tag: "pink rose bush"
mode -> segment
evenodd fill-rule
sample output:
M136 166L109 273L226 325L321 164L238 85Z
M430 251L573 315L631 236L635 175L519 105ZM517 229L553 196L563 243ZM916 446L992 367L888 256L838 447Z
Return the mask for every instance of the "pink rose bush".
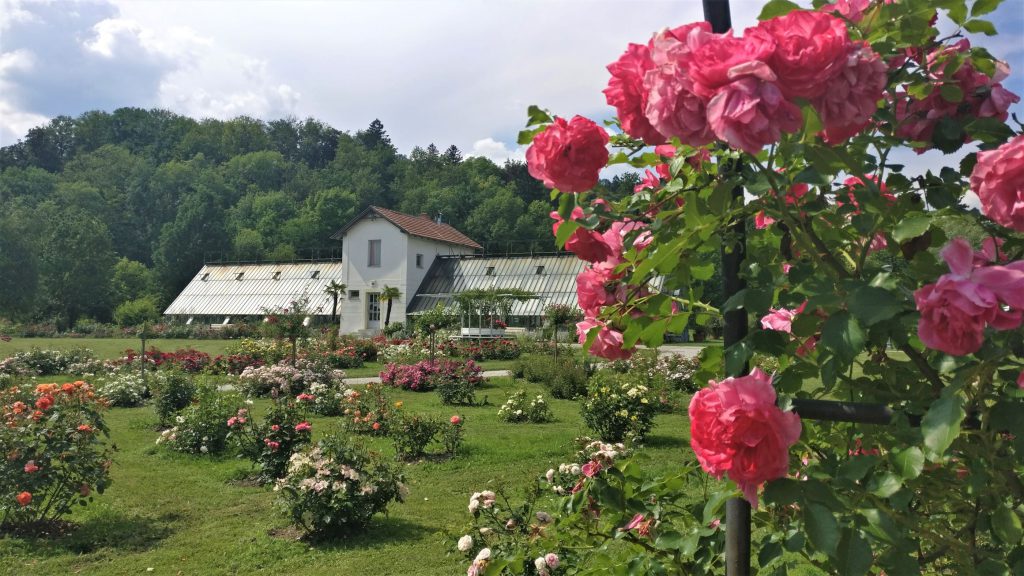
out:
M769 553L786 533L807 535L798 553L824 571L843 572L854 548L865 573L972 572L980 560L967 542L986 542L985 562L1011 570L1024 498L1015 495L1023 460L1019 393L1024 312L1024 136L1010 119L1020 98L1008 90L1009 67L994 54L1000 46L971 45L962 32L990 34L1003 15L998 2L943 4L880 0L837 0L811 11L773 1L756 25L717 34L705 22L670 26L631 44L611 67L606 98L619 115L608 164L628 164L639 172L630 194L611 196L592 190L560 195L556 239L586 262L577 278L578 338L592 354L613 359L628 357L639 344L655 348L720 313L728 324L752 319L761 328L704 352L693 379L712 383L695 394L690 406L692 447L701 471L734 481L750 502L762 501L770 513L754 516L755 538L764 549L758 569L766 573L801 564ZM622 506L613 495L655 485L641 473L620 483L607 467L580 462L572 486L560 485L572 504L572 518L629 548L615 562L655 573L667 566L695 573L712 573L721 567L703 559L721 542L713 510L670 519L653 509ZM779 409L810 410L818 399L882 404L893 410L892 426L822 423ZM962 158L922 174L903 164L903 150L961 152ZM737 254L745 289L726 295L715 289L724 255ZM682 559L651 546L668 530L682 535L701 552ZM786 478L791 449L805 428L803 466ZM664 487L643 501L682 505L686 498ZM721 380L759 362L771 367L771 380L763 371ZM546 127L534 110L523 141ZM864 441L851 463L844 458L855 437ZM876 532L880 525L900 526L898 538ZM947 518L943 525L921 523L926 516ZM729 493L715 489L709 508ZM605 383L607 398L623 392ZM976 523L959 510L978 510ZM978 195L980 210L975 210L968 188ZM593 420L612 421L611 412Z
M971 190L977 194L981 202L983 212L996 223L1019 232L1024 232L1024 136L1018 135L1005 144L994 150L978 152L978 160L970 179Z
M789 469L789 449L800 438L801 426L799 417L795 413L781 411L775 404L776 395L769 375L756 369L748 376L713 382L693 396L688 411L691 422L691 445L702 468L719 479L725 474L738 485L748 502L756 506L758 499L757 493L759 486L768 481L784 477Z

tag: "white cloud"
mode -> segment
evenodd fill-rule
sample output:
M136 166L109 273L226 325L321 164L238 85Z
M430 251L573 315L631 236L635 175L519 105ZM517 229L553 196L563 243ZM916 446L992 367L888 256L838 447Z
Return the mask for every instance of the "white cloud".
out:
M488 137L474 142L471 149L467 154L468 157L482 157L487 158L499 165L503 164L508 160L525 161L525 147L521 146L511 149L503 142Z

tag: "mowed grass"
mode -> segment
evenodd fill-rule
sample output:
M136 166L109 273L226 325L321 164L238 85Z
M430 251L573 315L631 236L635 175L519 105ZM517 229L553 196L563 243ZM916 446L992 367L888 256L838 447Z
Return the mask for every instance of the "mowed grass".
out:
M394 400L403 400L406 410L434 414L446 418L456 413L465 417L466 437L463 454L449 461L401 464L411 493L406 503L392 505L389 516L378 516L367 531L345 540L314 544L275 536L270 533L288 526L287 518L275 506L276 494L268 488L248 487L231 482L249 471L249 463L229 457L216 458L180 455L156 447L153 408L111 409L106 416L116 448L112 487L89 507L77 510L69 519L81 525L74 534L54 540L0 538L0 573L17 575L64 574L117 575L127 574L188 575L257 574L434 576L465 573L466 560L454 550L454 541L468 529L472 520L466 508L471 492L503 486L515 494L549 468L572 458L574 438L586 434L576 401L549 400L558 420L548 424L507 424L497 420L497 408L517 387L541 394L541 387L508 378L495 378L478 391L478 400L488 397L489 405L457 408L441 405L435 393L394 392ZM688 423L683 413L660 415L645 448L646 464L653 475L695 465L688 444ZM339 429L338 418L314 418L314 430L318 435ZM389 457L394 453L387 439L369 439L367 444Z

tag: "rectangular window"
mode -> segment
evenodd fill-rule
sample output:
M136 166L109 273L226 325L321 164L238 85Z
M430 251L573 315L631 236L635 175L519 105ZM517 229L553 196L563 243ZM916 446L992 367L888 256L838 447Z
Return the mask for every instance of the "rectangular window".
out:
M495 270L493 266L491 266L486 268L485 275L488 276L493 276L494 274L494 270Z
M381 240L369 240L368 263L368 267L381 267Z
M423 254L416 254L416 267L419 268L423 268Z
M348 297L350 300L355 299L359 299L360 295L360 291L358 290L349 290L348 293Z

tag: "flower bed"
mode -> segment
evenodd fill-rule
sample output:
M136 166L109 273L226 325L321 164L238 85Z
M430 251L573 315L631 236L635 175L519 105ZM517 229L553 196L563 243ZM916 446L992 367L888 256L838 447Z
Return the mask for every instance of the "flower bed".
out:
M381 382L393 387L415 391L428 391L448 382L465 382L475 387L482 381L482 369L471 360L463 362L443 359L431 361L426 360L410 365L388 364L380 374Z

